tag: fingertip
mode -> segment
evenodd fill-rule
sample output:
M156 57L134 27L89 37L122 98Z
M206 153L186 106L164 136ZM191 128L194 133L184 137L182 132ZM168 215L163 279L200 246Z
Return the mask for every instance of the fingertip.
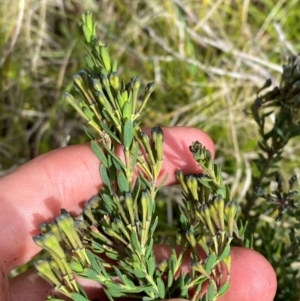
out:
M251 300L269 301L273 300L276 292L277 285L276 274L270 263L259 253L253 250L244 248L232 247L231 252L232 260L230 286L229 291L218 300L223 301L253 301Z

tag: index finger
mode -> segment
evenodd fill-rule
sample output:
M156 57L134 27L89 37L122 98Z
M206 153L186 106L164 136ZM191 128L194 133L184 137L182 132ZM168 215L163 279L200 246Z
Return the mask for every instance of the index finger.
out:
M78 214L81 210L83 203L98 192L102 184L99 174L99 162L88 144L68 147L50 152L35 159L25 164L7 176L0 180L0 201L1 205L0 218L0 228L2 233L0 237L0 264L6 272L26 262L40 250L33 242L31 237L39 232L38 225L42 222L49 221L60 214L60 209L64 208L73 213ZM166 185L175 184L175 171L181 169L185 173L195 173L200 171L188 148L193 141L197 140L207 147L214 156L214 148L212 140L202 131L194 128L178 127L176 128L164 128L164 154L165 158L161 174L161 178L168 174Z

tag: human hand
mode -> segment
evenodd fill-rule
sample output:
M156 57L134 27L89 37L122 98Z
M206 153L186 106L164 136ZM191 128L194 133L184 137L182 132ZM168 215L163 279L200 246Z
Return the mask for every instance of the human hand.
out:
M79 214L85 201L98 192L101 185L101 180L99 176L99 162L88 144L67 147L50 152L27 163L0 180L0 301L42 301L53 291L50 285L36 275L34 271L29 271L14 278L9 281L7 277L9 271L31 259L41 249L32 241L32 236L39 232L38 225L42 222L49 222L59 215L62 207L74 214ZM276 277L272 268L265 258L253 250L233 247L231 251L232 259L230 287L229 291L218 300L223 301L246 301L251 300L272 301L276 290ZM191 128L164 128L165 140L165 159L161 177L168 173L167 186L176 183L175 171L180 169L185 173L197 173L199 169L188 148L193 141L199 141L214 153L214 147L212 141L206 134L199 130ZM97 284L89 282L82 285L89 288L90 299L99 297L99 288ZM168 257L169 249L162 246L155 246L155 250L159 249L160 257ZM187 261L183 269L189 268Z

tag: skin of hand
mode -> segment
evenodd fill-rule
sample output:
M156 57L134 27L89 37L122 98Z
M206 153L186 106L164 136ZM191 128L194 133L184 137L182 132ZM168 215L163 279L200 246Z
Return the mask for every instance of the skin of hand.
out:
M60 214L60 209L64 208L73 214L79 214L85 201L98 192L102 183L99 174L99 162L88 144L71 146L44 154L23 165L8 175L0 179L0 301L42 301L51 293L52 287L30 270L10 280L6 277L12 269L25 263L41 250L32 240L32 236L40 232L38 226L41 222L49 222ZM233 247L231 251L232 261L230 287L229 291L218 300L223 301L248 301L253 300L272 301L276 291L276 276L271 266L263 256L253 250ZM212 141L205 133L200 130L192 128L176 127L178 128L164 128L165 141L164 146L164 152L165 158L161 178L167 173L168 177L166 185L176 184L175 171L180 169L185 173L195 173L201 171L194 160L188 148L191 143L197 140L207 147L214 156L214 146ZM82 281L81 283L88 289L90 298L100 298L98 284ZM155 246L155 252L160 259L169 257L170 249L163 246ZM188 269L188 262L186 262L181 269Z

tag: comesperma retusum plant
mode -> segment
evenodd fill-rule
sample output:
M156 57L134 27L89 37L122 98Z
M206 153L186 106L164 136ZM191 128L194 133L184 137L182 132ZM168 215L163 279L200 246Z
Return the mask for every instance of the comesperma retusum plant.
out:
M56 292L75 301L84 301L89 300L83 288L77 281L77 276L97 282L101 285L109 300L124 297L148 301L175 298L212 301L225 294L229 287L231 258L230 245L233 239L243 245L245 228L241 222L237 223L238 211L237 203L230 196L229 188L223 183L220 168L213 163L210 152L197 141L189 146L194 158L204 171L202 174L185 175L180 169L176 175L182 187L183 207L179 207L180 215L176 238L171 244L172 252L170 258L157 262L153 249L158 221L155 208L155 198L165 179L158 181L164 158L163 148L164 136L162 128L154 126L149 137L140 127L141 114L154 88L154 83L148 83L141 94L141 80L137 77L132 78L127 82L121 78L115 60L111 60L108 46L96 38L96 25L90 12L83 14L81 26L86 40L85 46L88 53L87 67L74 75L74 84L80 95L78 102L71 94L65 93L65 98L84 119L89 126L85 130L91 141L91 148L100 161L100 175L104 185L98 193L85 203L82 214L73 217L64 208L55 221L40 226L41 234L34 236L34 242L47 252L48 256L35 261L36 272L54 287ZM186 255L190 256L191 273L185 274L179 270L183 260ZM50 295L47 300L63 300L57 295ZM175 245L181 245L181 252L175 252Z
M258 156L252 163L252 186L247 193L240 212L237 203L231 196L229 187L224 184L220 168L213 162L210 152L196 140L189 148L203 172L198 174L185 174L178 169L176 176L182 188L182 206L178 206L179 218L175 235L168 240L172 250L170 258L160 261L156 259L153 247L159 240L156 204L157 194L166 179L159 178L164 158L164 134L161 127L153 127L149 136L140 127L142 113L154 88L154 83L148 83L141 93L142 82L136 76L127 81L121 77L116 60L111 60L108 46L96 38L96 27L90 12L82 15L81 26L85 39L85 47L88 53L87 67L74 75L74 85L80 96L65 95L65 100L74 107L88 125L85 130L91 141L91 147L99 161L100 174L103 184L99 192L84 204L82 215L73 216L63 208L54 222L40 224L41 234L34 236L34 242L44 250L46 255L35 262L35 267L38 274L52 285L57 293L49 296L47 300L57 301L64 296L76 301L89 301L87 294L77 280L79 276L99 283L109 300L128 298L147 301L177 298L192 300L213 301L224 295L230 286L231 266L230 244L253 247L267 257L279 276L283 273L286 277L278 277L277 300L299 300L300 282L296 271L291 266L291 262L300 261L300 211L297 207L297 191L293 188L298 177L291 175L287 190L278 171L285 147L291 139L300 135L300 63L298 57L292 57L284 67L280 86L261 94L272 85L269 80L260 90L248 113L256 123L261 139L258 143ZM190 260L190 273L184 273L179 269L187 255ZM275 219L273 225L261 219L262 213L272 213ZM276 183L276 190L269 188L274 178ZM273 120L271 128L269 121L270 116Z

